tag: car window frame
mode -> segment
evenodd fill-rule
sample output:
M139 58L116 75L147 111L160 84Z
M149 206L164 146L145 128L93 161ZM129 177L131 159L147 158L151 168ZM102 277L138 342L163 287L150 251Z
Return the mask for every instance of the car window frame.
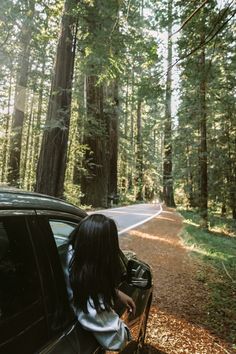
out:
M68 297L65 278L60 259L58 250L49 221L51 219L57 220L61 217L66 217L67 221L78 223L81 218L79 216L71 214L58 211L48 210L36 210L38 221L38 225L40 229L41 237L41 242L44 248L44 251L47 255L47 261L49 262L52 280L55 284L57 290L57 294L60 298L59 302L60 301L64 302L66 309L68 313L68 318L67 323L64 328L73 323L75 316L71 308Z

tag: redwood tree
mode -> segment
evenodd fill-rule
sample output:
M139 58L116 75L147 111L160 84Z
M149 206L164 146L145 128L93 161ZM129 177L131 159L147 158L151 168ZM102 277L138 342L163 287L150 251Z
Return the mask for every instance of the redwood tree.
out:
M85 55L84 60L87 75L86 92L86 107L85 130L83 142L87 149L85 154L84 165L84 172L81 181L81 190L83 194L82 203L96 207L107 207L109 194L116 194L117 190L117 157L118 141L117 116L118 112L117 108L118 102L118 74L116 70L117 46L115 39L119 40L119 34L118 25L119 21L118 12L118 0L106 0L100 1L96 0L92 5L85 7L87 32L86 49L89 54Z
M201 37L201 44L203 45L201 49L199 66L200 80L200 88L199 103L200 107L199 111L200 115L200 124L199 128L200 134L199 160L199 165L200 187L200 198L199 202L200 211L202 219L202 227L208 229L208 224L207 220L208 216L208 182L207 159L207 123L206 100L206 83L207 79L206 68L205 49L204 45L205 39L204 20L204 16L203 18L202 30Z
M36 184L36 191L59 197L63 196L67 154L67 149L71 109L72 89L72 85L76 45L77 19L75 15L75 11L78 0L65 0L63 16L62 15L61 30L56 55L55 67L52 82L47 115L37 169Z
M21 41L21 49L19 55L19 59L15 98L14 111L13 116L11 137L10 144L10 154L9 165L8 182L12 185L18 186L20 177L20 169L21 153L22 135L23 125L25 116L26 100L27 89L29 73L30 59L30 46L32 37L33 27L33 22L35 7L35 0L31 0L25 4L26 16L22 26L20 39Z
M170 207L175 207L173 188L172 163L172 112L171 108L172 96L172 67L171 69L172 61L172 27L173 17L172 13L173 9L173 1L169 0L168 3L168 53L167 62L168 68L166 80L166 85L165 108L164 131L164 140L163 175L163 198L166 205Z
M86 171L83 176L81 182L81 189L83 194L82 203L96 207L100 206L105 207L107 206L108 189L108 167L109 153L107 150L107 136L106 138L107 127L103 110L104 102L103 85L97 85L97 78L95 75L87 76L87 90L86 94L87 108L87 113L86 132L84 138L84 143L87 147L84 165Z

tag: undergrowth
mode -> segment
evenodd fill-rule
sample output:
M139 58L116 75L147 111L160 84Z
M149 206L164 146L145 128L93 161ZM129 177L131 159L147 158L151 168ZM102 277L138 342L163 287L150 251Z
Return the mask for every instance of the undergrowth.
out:
M211 301L208 307L208 324L215 333L233 344L232 348L236 349L236 260L236 229L235 221L215 215L209 215L209 231L204 231L199 227L200 223L200 216L194 212L183 210L179 211L184 218L184 229L181 234L181 236L184 242L196 256L200 257L206 262L215 268L217 276L207 283L209 288ZM195 275L199 281L207 282L208 276L202 273Z

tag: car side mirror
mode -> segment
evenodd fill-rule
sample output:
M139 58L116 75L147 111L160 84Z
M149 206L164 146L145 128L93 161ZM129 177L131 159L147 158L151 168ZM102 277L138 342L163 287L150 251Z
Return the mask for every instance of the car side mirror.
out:
M143 290L151 288L152 284L152 276L150 268L147 264L138 261L138 260L134 259L130 259L128 262L127 267L127 280L128 284L138 288L145 289Z

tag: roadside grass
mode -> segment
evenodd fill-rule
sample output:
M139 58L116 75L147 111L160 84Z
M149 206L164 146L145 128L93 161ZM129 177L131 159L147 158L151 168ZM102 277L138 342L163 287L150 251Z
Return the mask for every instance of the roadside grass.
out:
M190 248L194 255L200 258L205 262L213 267L216 271L217 276L209 277L208 271L200 271L196 275L196 280L206 283L210 291L210 295L211 301L208 307L208 318L207 322L215 333L232 343L232 349L236 349L236 228L235 221L215 215L209 215L209 223L210 227L208 232L204 231L200 229L200 216L195 212L184 210L178 210L184 219L184 229L180 235L185 245Z

